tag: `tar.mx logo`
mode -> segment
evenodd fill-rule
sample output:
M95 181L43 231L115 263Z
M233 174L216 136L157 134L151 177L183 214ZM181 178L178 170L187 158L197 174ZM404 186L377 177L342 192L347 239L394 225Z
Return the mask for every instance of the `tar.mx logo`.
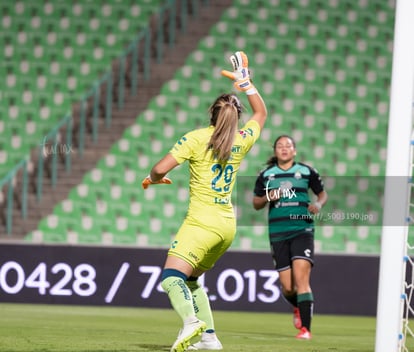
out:
M74 152L72 148L72 145L63 143L53 142L47 141L46 137L45 137L40 145L42 148L43 156L46 157L50 155L57 154L64 154L66 155Z
M271 188L269 187L270 181L271 180L269 180L266 185L265 192L266 190L266 197L269 202L272 201L282 198L292 199L292 198L296 197L296 193L294 189L292 189L293 185L288 181L284 182L281 182L279 187L277 188Z

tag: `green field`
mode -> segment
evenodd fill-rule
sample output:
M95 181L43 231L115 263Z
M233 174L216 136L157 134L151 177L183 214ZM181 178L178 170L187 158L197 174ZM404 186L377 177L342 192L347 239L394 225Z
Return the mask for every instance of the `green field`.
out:
M0 304L0 352L27 352L31 351L42 352L99 352L168 351L176 337L181 323L173 310L132 308L64 306L57 305ZM360 317L315 315L313 321L313 339L309 341L299 341L294 338L296 332L292 324L292 316L288 314L232 312L215 311L215 315L217 331L224 347L224 351L297 352L330 352L334 351L347 352L373 352L375 343L375 317Z

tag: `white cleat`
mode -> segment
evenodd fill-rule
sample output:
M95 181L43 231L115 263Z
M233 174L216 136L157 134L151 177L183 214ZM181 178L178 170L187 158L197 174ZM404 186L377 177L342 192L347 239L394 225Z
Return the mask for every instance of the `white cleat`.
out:
M223 348L222 344L221 343L217 337L215 333L209 333L203 332L202 336L200 341L189 346L188 350L222 350Z
M184 325L170 351L171 352L183 352L187 350L190 345L193 338L202 334L202 333L206 328L206 323L199 320L197 320L190 323L184 324Z

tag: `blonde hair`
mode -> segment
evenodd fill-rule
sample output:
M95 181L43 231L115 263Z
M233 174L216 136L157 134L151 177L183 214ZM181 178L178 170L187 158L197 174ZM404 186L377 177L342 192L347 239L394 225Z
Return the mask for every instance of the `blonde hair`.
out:
M211 115L210 122L215 128L208 144L207 149L212 149L214 155L220 162L226 162L230 157L237 129L238 129L238 122L242 112L242 107L240 101L235 95L229 94L224 94L219 96L210 108L209 111Z

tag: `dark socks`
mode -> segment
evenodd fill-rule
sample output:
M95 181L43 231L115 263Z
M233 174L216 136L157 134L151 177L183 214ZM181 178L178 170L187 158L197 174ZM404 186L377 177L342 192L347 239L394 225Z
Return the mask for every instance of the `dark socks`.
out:
M300 313L302 324L302 326L307 328L309 332L310 330L311 332L311 321L313 313L313 304L314 302L313 295L310 291L309 293L299 294L297 297L298 306Z

